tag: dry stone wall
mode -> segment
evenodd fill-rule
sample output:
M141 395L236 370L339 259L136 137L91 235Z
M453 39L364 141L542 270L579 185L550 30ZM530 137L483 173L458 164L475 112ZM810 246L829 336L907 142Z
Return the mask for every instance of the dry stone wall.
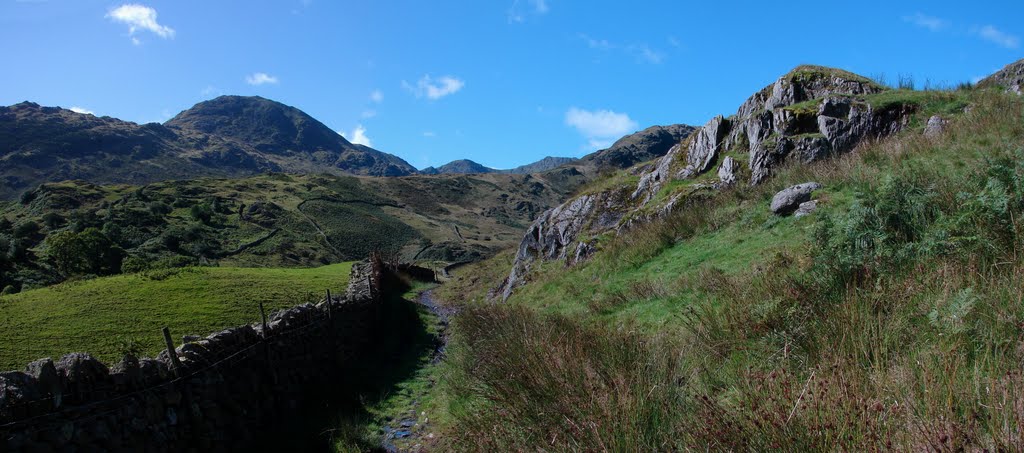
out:
M72 353L56 361L46 358L29 364L24 371L0 373L0 451L20 452L81 451L227 451L259 449L260 433L284 418L294 415L303 404L331 387L342 374L357 368L361 354L368 349L372 331L381 329L381 283L385 270L379 259L354 265L347 293L343 297L302 305L273 314L266 322L226 329L176 348L177 363L165 349L156 359L128 357L110 368L86 353Z

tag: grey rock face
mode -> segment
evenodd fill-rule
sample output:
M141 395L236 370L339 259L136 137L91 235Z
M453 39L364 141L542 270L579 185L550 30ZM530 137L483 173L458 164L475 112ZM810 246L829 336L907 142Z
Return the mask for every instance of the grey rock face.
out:
M930 117L926 126L924 130L924 134L926 137L933 138L940 136L944 132L946 121L938 115L933 115L935 116Z
M728 131L729 126L728 121L721 116L716 116L700 129L696 136L690 143L687 154L687 158L688 166L692 168L694 173L698 174L709 170L714 163L720 150L722 141Z
M545 212L530 226L521 243L514 262L512 271L498 290L503 300L507 299L515 288L522 285L532 263L538 259L551 260L568 258L570 247L584 231L597 233L611 230L617 226L623 215L625 200L620 192L604 192L597 194L583 195ZM591 247L579 245L572 260L574 262L589 255Z
M739 171L739 163L731 157L726 156L723 160L722 164L720 166L717 174L720 180L723 185L731 185L736 183L738 178L737 172Z
M787 215L792 213L798 209L802 203L810 201L812 192L821 188L821 184L814 182L809 182L792 186L777 193L773 198L770 205L770 210L777 215Z
M660 189L666 182L677 176L681 177L682 175L672 173L673 164L682 158L682 148L680 144L675 144L669 151L669 152L659 159L653 170L641 176L637 189L631 194L631 199L644 198L641 204L646 204Z

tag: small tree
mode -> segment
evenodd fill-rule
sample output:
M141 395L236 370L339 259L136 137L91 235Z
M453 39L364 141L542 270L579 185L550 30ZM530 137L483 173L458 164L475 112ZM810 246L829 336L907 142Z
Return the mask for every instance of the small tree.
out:
M44 242L46 250L45 253L46 258L50 261L60 274L68 276L79 271L84 267L84 263L81 242L78 237L78 234L71 231L66 230L53 233L48 236Z

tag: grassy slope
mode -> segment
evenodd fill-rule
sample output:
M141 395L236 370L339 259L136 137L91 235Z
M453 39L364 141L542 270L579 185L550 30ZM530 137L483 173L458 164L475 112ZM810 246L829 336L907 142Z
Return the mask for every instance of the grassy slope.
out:
M168 326L177 341L186 334L205 335L228 327L257 321L260 317L258 305L263 302L267 312L320 298L325 290L343 291L347 283L351 262L314 268L297 269L247 268L188 268L109 277L67 283L0 298L0 369L21 369L28 361L47 356L55 358L72 351L88 352L109 363L120 359L123 340L132 339L141 343L143 355L153 356L163 349L161 327Z
M1001 186L985 176L1001 174L996 159L1020 161L1024 136L1024 101L984 91L916 92L901 90L871 99L874 104L907 99L921 106L909 129L897 138L864 147L848 156L807 167L788 167L760 187L737 187L677 217L602 243L600 252L587 264L571 269L550 262L504 306L474 305L507 271L507 255L456 271L456 279L438 294L472 306L455 323L448 382L453 446L467 451L532 446L568 450L773 449L893 449L1021 448L1024 444L1024 384L1020 376L1022 323L1020 238L1014 212L1000 215ZM777 219L766 214L770 197L780 188L810 180L825 183L821 209L808 219ZM919 128L931 113L956 113L970 101L974 111L957 115L947 134L932 141L921 136ZM845 261L864 247L876 254L855 267ZM905 219L920 210L934 213Z

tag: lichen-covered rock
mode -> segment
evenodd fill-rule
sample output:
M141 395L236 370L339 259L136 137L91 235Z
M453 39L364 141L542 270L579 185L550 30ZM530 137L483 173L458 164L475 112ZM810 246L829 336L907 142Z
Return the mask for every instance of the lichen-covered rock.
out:
M812 200L806 202L800 203L797 209L794 213L794 216L798 218L808 215L814 212L817 208L818 200Z
M932 115L929 119L923 133L926 137L930 138L934 138L940 136L944 132L945 128L946 121L941 117L937 115Z
M772 199L770 206L770 211L778 215L787 215L792 213L798 209L801 203L810 201L812 192L821 188L821 184L814 182L809 182L801 184L795 185L778 192Z

